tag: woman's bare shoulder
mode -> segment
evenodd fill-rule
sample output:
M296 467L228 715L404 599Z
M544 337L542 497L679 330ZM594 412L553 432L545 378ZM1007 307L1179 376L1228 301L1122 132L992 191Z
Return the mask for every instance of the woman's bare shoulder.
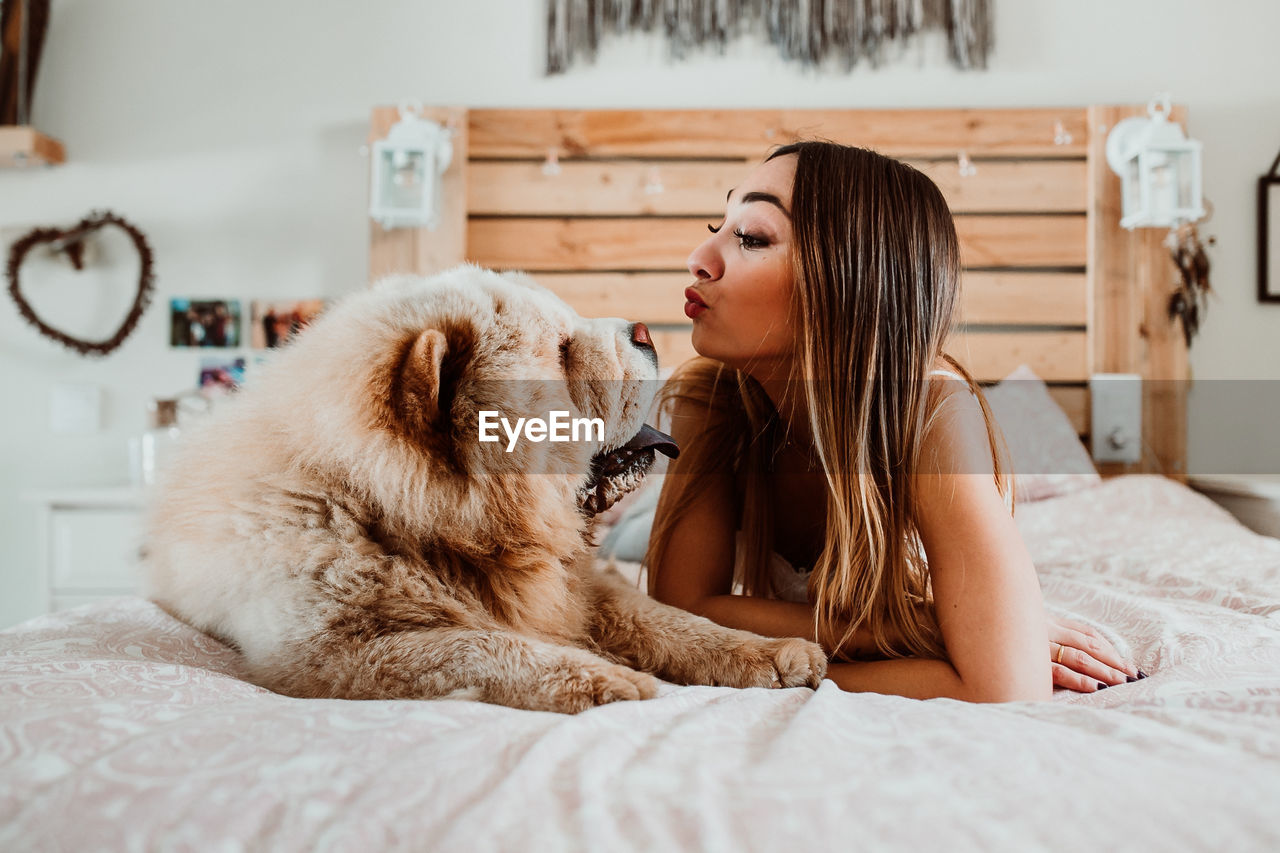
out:
M931 411L921 443L922 451L921 473L938 474L994 474L991 439L982 405L966 382L948 378L943 381L933 381L930 388Z

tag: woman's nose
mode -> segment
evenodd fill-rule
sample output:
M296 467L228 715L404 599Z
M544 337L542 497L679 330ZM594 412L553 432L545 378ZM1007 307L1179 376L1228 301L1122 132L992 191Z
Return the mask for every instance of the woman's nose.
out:
M700 280L718 280L723 274L723 259L714 246L714 237L706 240L691 253L687 261L687 268Z

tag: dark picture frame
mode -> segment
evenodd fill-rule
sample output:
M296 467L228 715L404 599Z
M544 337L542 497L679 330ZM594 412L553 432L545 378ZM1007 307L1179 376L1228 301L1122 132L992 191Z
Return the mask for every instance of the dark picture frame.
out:
M1280 154L1278 154L1268 173L1258 179L1258 301L1266 303L1280 303Z
M176 348L210 348L231 349L240 348L241 302L235 299L194 299L174 297L170 299L170 346Z

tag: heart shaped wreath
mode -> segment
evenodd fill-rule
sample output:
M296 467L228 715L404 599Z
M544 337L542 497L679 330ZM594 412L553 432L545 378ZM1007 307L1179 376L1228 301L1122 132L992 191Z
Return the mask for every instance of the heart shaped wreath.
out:
M84 355L106 355L117 349L134 329L150 302L154 288L152 252L145 237L140 230L115 213L95 210L70 229L36 228L19 239L11 246L6 269L9 293L17 305L20 314L42 334ZM36 246L48 244L56 251L65 252L76 270L83 270L84 239L105 226L117 226L130 237L140 257L140 272L137 291L129 311L122 323L111 337L102 341L89 341L68 334L51 326L39 317L21 291L18 273L27 254Z

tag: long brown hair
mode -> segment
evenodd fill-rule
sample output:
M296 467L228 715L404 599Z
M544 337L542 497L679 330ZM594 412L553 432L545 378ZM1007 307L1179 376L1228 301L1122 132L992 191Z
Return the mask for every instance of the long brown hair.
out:
M790 389L799 387L816 457L828 488L825 543L809 580L809 599L815 603L815 636L841 639L832 648L842 647L859 627L866 625L883 655L946 656L934 618L921 619L921 608L931 604L927 565L916 527L914 472L922 470L922 443L943 396L930 393L929 371L942 358L962 377L979 401L986 422L998 489L1005 495L1009 489L1004 441L974 378L942 349L956 317L960 267L958 239L948 206L934 182L914 168L868 150L819 141L803 141L776 149L769 158L798 155L791 200L793 292L790 313L796 337L789 378ZM768 396L752 376L702 357L682 365L662 391L662 406L690 400L707 413L704 428L685 445L665 480L646 560L652 594L673 525L696 494L700 472L732 471L745 486L739 521L745 549L737 575L747 595L772 595L768 569L772 540L772 497L768 487L770 460L785 435Z

